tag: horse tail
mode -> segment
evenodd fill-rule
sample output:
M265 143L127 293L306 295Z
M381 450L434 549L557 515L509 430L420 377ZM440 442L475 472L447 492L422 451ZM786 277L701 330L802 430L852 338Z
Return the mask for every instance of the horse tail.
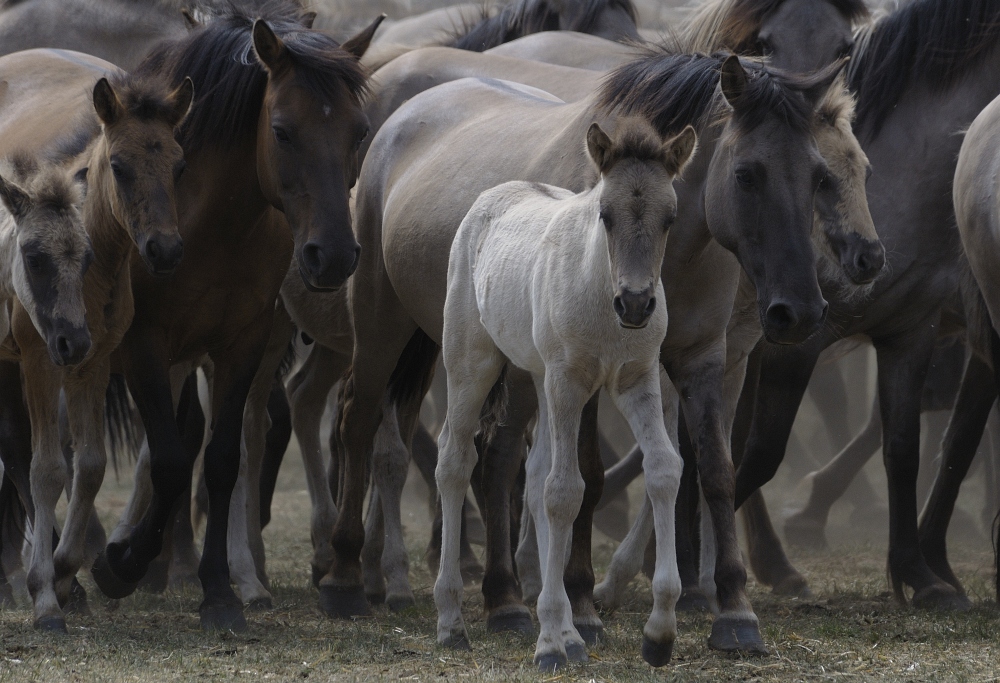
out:
M548 0L519 0L503 7L497 14L490 16L485 6L481 17L476 22L466 22L465 26L458 29L450 47L477 52L482 52L527 35L544 31L560 30L560 17L558 11L551 7Z
M499 376L488 394L481 411L480 418L480 429L479 436L484 447L488 446L493 439L498 428L504 425L507 417L507 410L509 403L508 383L507 379L509 364L504 364Z
M124 454L130 461L134 461L138 453L140 442L140 434L138 429L124 375L113 372L110 376L105 396L105 432L110 449L110 458L117 477L119 473L118 464L119 454Z
M391 376L387 389L390 405L395 406L423 398L430 386L440 348L428 335L418 328L411 337L399 358Z

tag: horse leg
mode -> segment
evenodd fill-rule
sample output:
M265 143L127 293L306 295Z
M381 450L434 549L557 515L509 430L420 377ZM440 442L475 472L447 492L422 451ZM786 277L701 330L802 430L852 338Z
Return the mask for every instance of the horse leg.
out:
M313 584L318 587L319 581L330 569L333 559L332 534L337 515L333 492L327 480L320 438L320 429L329 394L349 364L349 359L326 347L314 343L312 349L301 367L289 382L292 427L300 446L311 504L310 532L313 549L311 564Z
M515 556L515 563L520 584L522 597L525 604L535 604L542 588L542 580L541 567L538 549L538 542L533 519L528 506L523 506L520 527L519 540Z
M571 661L584 661L588 659L585 642L573 624L573 614L564 579L573 528L585 495L585 483L580 471L577 449L583 408L591 398L590 392L554 367L547 366L544 377L535 378L539 403L539 420L538 437L528 456L527 489L536 493L529 497L539 542L543 581L537 604L537 611L540 629L533 660L541 671L550 671Z
M910 331L906 339L899 338L874 340L878 361L878 382L883 428L883 455L889 487L890 521L889 546L889 572L896 598L904 603L903 584L914 588L913 605L920 607L969 608L968 599L932 573L922 555L918 538L916 487L919 465L921 393L933 350L936 326L932 320Z
M279 371L276 376L269 395L266 409L271 425L267 433L260 475L260 527L264 530L271 520L271 507L281 465L291 439L292 431L291 412L288 397Z
M598 428L597 435L597 442L603 471L601 475L602 487L602 495L593 513L595 527L615 541L620 542L628 532L629 526L630 501L627 489L621 490L617 495L609 497L603 494L604 472L618 464L620 459L603 433Z
M385 545L385 534L380 491L374 484L370 488L368 508L365 518L365 541L361 551L361 560L365 594L366 598L371 605L379 605L385 602L387 590L384 576L381 567L381 559ZM385 430L384 425L388 420L384 418L379 433Z
M25 393L32 426L33 453L30 468L31 495L35 508L30 566L27 575L27 584L34 606L34 627L41 630L66 633L66 625L55 588L56 571L53 554L53 531L56 527L55 507L65 487L67 474L58 431L58 410L61 379L59 370L52 367L47 357L38 353L22 358L22 366L25 376Z
M624 458L611 467L605 470L603 491L601 500L598 505L599 511L612 500L623 493L629 484L642 474L642 467L643 455L640 447L636 446Z
M536 394L530 375L510 367L506 375L508 401L506 419L497 427L494 436L480 456L481 510L486 526L486 565L482 583L482 590L487 618L487 629L492 632L509 631L528 637L534 636L535 632L530 613L524 603L514 566L514 554L512 544L512 497L525 455L525 430L538 409ZM519 549L516 562L520 573L523 559ZM449 406L452 399L449 391Z
M469 649L469 639L461 613L464 584L461 575L459 557L462 507L478 457L475 445L475 436L479 427L481 410L501 373L505 361L483 329L470 326L454 331L456 359L448 355L448 402L447 417L441 434L436 479L442 507L442 546L439 572L434 588L434 599L438 611L437 640L440 644L462 649ZM446 346L445 354L450 354L450 346ZM454 341L446 336L449 345Z
M989 366L975 354L971 354L963 376L961 386L942 446L942 461L920 521L920 548L931 570L961 593L965 594L963 587L951 568L947 558L947 531L960 489L975 456L997 395L997 387Z
M583 407L577 446L579 467L585 483L585 490L580 510L573 524L570 553L564 576L566 591L572 607L573 624L588 645L596 645L604 633L604 626L594 607L594 587L595 581L591 552L595 509L602 495L604 468L598 441L597 419L599 394L595 394Z
M172 531L173 552L170 559L169 576L170 587L177 588L190 585L201 588L197 573L200 558L195 547L194 532L192 520L192 485L189 480L187 487L178 500ZM181 391L177 413L179 426L188 456L195 462L205 440L207 422L204 410L199 397L197 371L193 371L187 378Z
M10 570L20 566L21 556L28 521L33 520L34 512L30 491L30 472L32 453L32 441L30 417L24 400L20 367L17 363L0 361L0 436L0 459L4 463L3 483L0 489L7 504L0 508L3 513L4 556L11 556ZM8 583L2 594L10 593L9 598L13 607L13 592Z
M295 328L279 299L274 312L268 340L245 402L241 440L239 473L229 507L228 544L229 574L239 588L243 602L256 610L272 608L272 597L268 589L269 581L266 573L264 543L261 534L260 489L261 465L270 424L267 408L268 400L280 367L295 332Z

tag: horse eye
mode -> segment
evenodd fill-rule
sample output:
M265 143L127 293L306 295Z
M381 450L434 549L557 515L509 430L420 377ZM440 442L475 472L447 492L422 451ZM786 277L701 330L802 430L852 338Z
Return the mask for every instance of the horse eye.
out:
M759 38L756 43L757 52L761 55L765 56L770 55L773 51L773 47L769 40L763 38Z
M276 140L280 143L290 143L290 138L287 132L282 128L278 126L273 126L273 132Z
M735 173L736 180L739 185L744 188L752 187L753 181L752 173L746 169L738 169Z
M26 254L25 257L25 262L29 270L33 272L37 272L41 270L42 266L42 262L40 257L35 254Z
M818 188L823 188L827 186L829 182L830 176L829 178L829 173L825 173L820 179L818 183Z
M608 214L602 211L599 215L600 219L603 223L607 231L611 232L612 226L612 220Z
M174 182L176 183L180 179L184 172L186 168L186 163L183 159L175 166L174 173Z
M120 180L124 179L125 175L125 170L123 166L116 160L112 160L110 164L112 172L116 179Z
M838 54L838 57L842 57L849 56L852 51L854 47L854 41L852 40L844 43L841 48Z

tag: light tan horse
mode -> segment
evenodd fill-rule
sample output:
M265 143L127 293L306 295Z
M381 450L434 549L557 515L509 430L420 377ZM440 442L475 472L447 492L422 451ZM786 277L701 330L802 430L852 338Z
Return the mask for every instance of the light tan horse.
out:
M53 362L45 342L23 306L14 306L11 328L20 353L32 430L31 492L35 508L35 534L27 582L34 602L36 628L65 632L66 626L60 606L68 601L71 582L84 560L84 534L105 469L104 402L110 369L110 358L132 321L133 312L129 262L137 248L149 272L167 275L178 265L182 251L173 199L174 182L183 167L183 154L173 135L191 105L194 87L189 79L172 91L159 79L139 79L123 74L107 62L81 54L38 49L0 58L0 78L8 85L0 114L0 150L10 144L38 155L77 155L87 168L88 192L83 207L83 218L95 256L84 280L84 296L92 345L83 361L68 368ZM67 482L58 426L60 388L65 392L76 457L72 491L63 536L53 554L51 529L55 528L55 505Z

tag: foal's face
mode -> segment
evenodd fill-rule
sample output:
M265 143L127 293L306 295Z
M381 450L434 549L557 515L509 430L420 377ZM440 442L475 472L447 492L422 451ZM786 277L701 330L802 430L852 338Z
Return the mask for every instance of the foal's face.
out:
M786 71L802 73L809 73L817 70L848 54L854 43L851 22L828 0L785 0L763 22L758 34L757 49L761 54L769 55L771 65Z
M0 196L15 220L17 245L12 271L15 292L39 334L45 341L52 362L59 366L76 364L84 359L91 346L83 293L84 277L94 256L78 206L74 204L56 206L37 201L11 182L0 178Z
M849 116L838 116L832 120L823 118L817 122L815 134L818 149L828 165L829 173L817 190L816 199L817 227L823 232L813 240L829 252L829 258L838 265L851 282L860 285L870 283L882 272L885 262L885 250L877 234L869 210L865 187L870 168L867 157L852 132Z
M104 125L104 151L91 185L100 185L109 195L112 211L117 221L127 229L150 273L157 276L165 276L174 272L181 260L183 245L179 232L175 201L175 184L184 169L183 150L175 138L175 130L186 116L193 98L193 86L189 78L167 96L168 108L154 116L133 114L122 103L106 79L101 79L95 87L95 106Z
M714 236L724 247L733 252L756 287L761 324L768 340L778 343L799 343L816 331L825 318L828 306L819 289L811 240L814 215L814 196L829 171L809 131L796 131L778 117L770 116L750 132L736 131L732 122L727 124L711 160L706 190L706 213Z

